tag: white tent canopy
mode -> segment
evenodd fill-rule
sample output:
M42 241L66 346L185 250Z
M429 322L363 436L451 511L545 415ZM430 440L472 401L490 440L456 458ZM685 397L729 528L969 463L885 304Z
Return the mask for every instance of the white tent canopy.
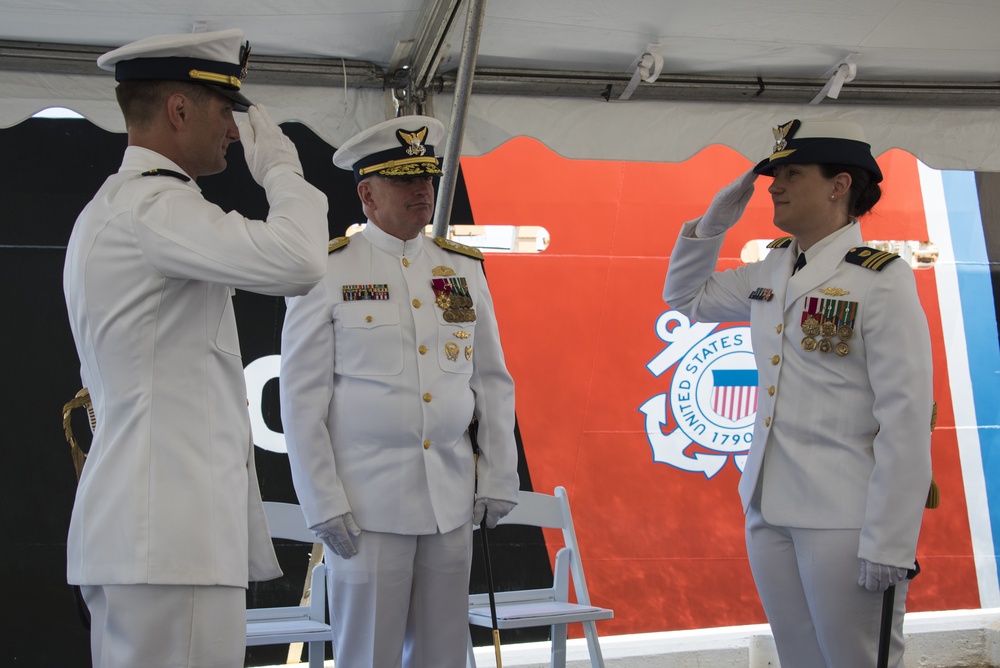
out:
M771 127L792 118L841 117L862 123L876 153L902 147L934 168L1000 171L1000 39L1000 4L994 0L758 0L706 0L696 3L673 0L488 0L461 153L482 155L515 136L531 136L571 158L682 161L712 143L729 146L753 161L768 153ZM219 0L184 0L167 4L145 0L0 0L0 126L8 127L49 106L69 107L109 131L125 130L113 95L114 78L96 68L94 58L103 50L152 34L242 26L254 50L244 91L280 121L301 120L334 147L359 130L395 114L390 80L401 71L418 78L423 111L449 122L465 16L464 0L315 0L309 1L245 0L237 5ZM629 100L619 100L645 54L662 57L662 69L656 81L639 81ZM840 96L809 103L841 72Z

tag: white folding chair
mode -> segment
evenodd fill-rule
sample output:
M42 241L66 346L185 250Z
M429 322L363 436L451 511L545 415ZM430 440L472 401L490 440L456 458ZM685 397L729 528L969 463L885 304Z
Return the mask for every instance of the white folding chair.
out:
M501 520L499 524L514 524L546 528L561 529L565 545L556 553L552 587L540 589L495 592L497 626L499 630L543 626L551 626L551 668L564 668L566 663L566 647L567 623L582 623L586 637L592 668L604 668L595 621L613 618L613 610L591 605L566 490L559 485L552 495L520 491L518 504L510 514ZM492 629L492 619L488 593L470 595L469 624ZM470 668L475 668L475 658L470 633L467 664ZM577 602L568 602L571 578Z
M309 668L323 668L325 656L325 643L334 641L331 626L326 623L327 594L326 585L326 565L318 562L312 569L308 604L288 607L252 608L247 609L247 645L252 646L291 643L308 643ZM293 504L265 502L264 506L272 538L298 541L313 544L316 538L308 528L300 506Z

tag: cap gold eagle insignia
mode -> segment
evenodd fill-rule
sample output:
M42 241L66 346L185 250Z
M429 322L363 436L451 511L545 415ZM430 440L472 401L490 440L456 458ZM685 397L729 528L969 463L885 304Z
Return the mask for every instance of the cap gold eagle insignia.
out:
M248 73L248 63L251 50L249 41L247 41L241 46L240 63L240 68L241 66L239 77L240 81L246 78Z
M424 141L428 133L428 127L423 127L415 131L407 131L399 128L396 133L397 138L406 149L406 153L411 156L421 156L425 155L427 149L424 145Z
M796 119L789 122L783 125L772 128L772 132L775 140L772 153L776 153L782 151L786 148L788 139L793 137L801 122Z

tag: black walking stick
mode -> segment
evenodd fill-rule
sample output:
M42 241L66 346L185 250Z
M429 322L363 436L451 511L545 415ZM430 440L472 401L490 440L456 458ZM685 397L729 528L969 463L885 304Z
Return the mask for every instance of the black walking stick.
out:
M895 585L890 585L883 594L883 598L877 660L877 668L888 668L888 662L894 609ZM914 568L907 571L907 580L911 580L919 574L920 570L919 562L915 562Z
M894 605L895 585L890 585L883 594L882 610L877 660L877 668L888 668L888 659L893 618Z
M494 585L487 538L487 510L484 514L480 527L487 580L488 594L491 612L492 628L497 668L502 668L500 648L500 637L497 619ZM479 448L478 443L478 419L473 417L468 430L475 459L478 465ZM478 489L478 469L477 471L477 485Z
M496 659L496 664L497 668L502 668L500 648L500 637L497 619L494 584L492 575L487 536L486 518L484 512L484 517L480 526L486 574L487 576L488 594L491 612L492 630Z

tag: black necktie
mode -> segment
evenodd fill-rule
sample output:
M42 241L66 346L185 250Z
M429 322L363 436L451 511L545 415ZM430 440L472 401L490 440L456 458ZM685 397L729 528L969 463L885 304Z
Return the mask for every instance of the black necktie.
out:
M793 267L792 276L799 270L806 265L806 257L804 252L800 252Z

